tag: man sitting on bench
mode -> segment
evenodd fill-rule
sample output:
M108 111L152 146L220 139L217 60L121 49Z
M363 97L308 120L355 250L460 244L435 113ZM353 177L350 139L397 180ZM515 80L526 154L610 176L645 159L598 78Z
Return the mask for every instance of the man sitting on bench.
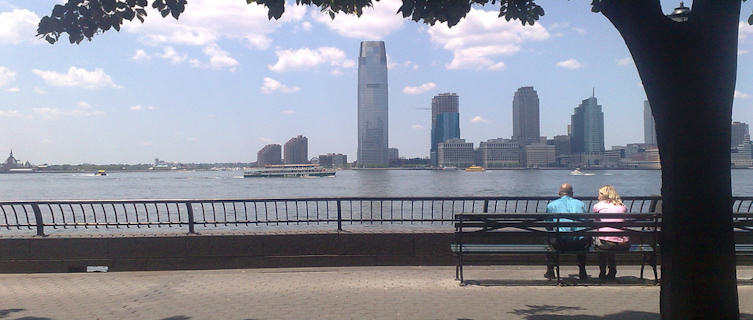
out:
M582 201L572 198L573 194L573 187L569 184L565 183L560 186L559 193L560 198L549 203L546 209L546 213L587 213L585 205ZM557 251L567 251L588 250L591 244L591 238L580 236L562 236L558 237L550 237L549 242ZM556 253L547 253L547 270L544 276L550 280L555 278L554 270ZM577 256L579 268L579 278L583 281L588 279L586 268L586 257L585 253L579 253ZM578 231L570 227L559 227L559 232L565 232ZM565 219L561 219L560 222L570 222L573 220Z

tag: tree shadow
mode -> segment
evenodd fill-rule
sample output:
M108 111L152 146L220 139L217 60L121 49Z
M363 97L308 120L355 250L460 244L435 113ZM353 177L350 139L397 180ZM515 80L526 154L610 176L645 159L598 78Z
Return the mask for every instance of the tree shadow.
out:
M562 277L559 284L556 280L538 279L517 280L515 279L488 279L466 280L463 282L467 285L488 286L555 286L559 285L564 286L652 286L657 285L653 279L643 279L633 276L625 276L619 277L615 280L607 281L592 277L586 280L580 280L577 274L571 274Z
M558 312L570 310L583 310L583 307L571 306L564 306L542 305L526 305L527 309L516 309L510 313L517 315L534 315L540 313L545 313Z
M520 316L524 316L528 320L567 320L571 319L588 320L647 320L660 319L661 317L659 313L639 311L624 311L603 316L599 316L579 314L564 315L552 314L564 311L584 310L584 308L573 306L534 305L526 305L527 309L517 309L508 313ZM740 320L753 320L753 314L740 314Z
M187 320L192 318L187 316L181 315L176 315L178 316L173 316L161 319L162 320Z
M26 316L26 317L17 318L14 320L54 320L51 318L43 317Z
M5 318L9 316L10 314L23 311L26 309L21 309L17 308L15 309L4 309L0 310L0 318Z

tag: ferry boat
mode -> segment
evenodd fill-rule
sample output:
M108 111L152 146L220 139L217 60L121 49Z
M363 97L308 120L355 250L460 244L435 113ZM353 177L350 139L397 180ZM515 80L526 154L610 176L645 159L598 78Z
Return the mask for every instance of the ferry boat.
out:
M464 170L467 172L484 172L485 170L486 169L480 166L473 165L468 167Z
M106 176L107 174L105 170L98 170L95 174L95 176Z
M318 164L288 164L284 165L268 165L263 168L249 170L244 172L244 178L263 177L316 177L335 176L336 172L334 169L328 169L320 167Z

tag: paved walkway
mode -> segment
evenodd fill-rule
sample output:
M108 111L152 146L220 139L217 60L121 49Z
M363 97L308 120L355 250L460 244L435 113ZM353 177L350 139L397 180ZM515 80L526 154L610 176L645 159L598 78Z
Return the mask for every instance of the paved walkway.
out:
M454 267L362 267L139 272L59 274L0 274L0 319L168 319L175 320L198 319L604 319L658 319L658 286L644 284L637 277L638 267L621 267L618 283L601 284L597 281L582 283L575 280L576 267L563 267L563 273L571 277L567 286L556 286L541 278L544 270L539 266L498 266L494 267L468 267L465 278L478 280L476 285L460 286L454 279ZM740 281L739 292L743 319L753 319L753 267L743 267L738 272ZM597 272L596 267L588 270L594 276Z

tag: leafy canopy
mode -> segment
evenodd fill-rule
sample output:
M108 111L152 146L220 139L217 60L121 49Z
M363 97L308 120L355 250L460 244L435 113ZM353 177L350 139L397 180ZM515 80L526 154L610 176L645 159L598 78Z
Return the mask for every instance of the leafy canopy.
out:
M63 33L68 33L69 42L78 44L84 39L91 40L96 34L105 32L111 29L118 31L125 20L131 21L135 18L143 22L147 15L148 0L69 0L64 4L55 5L50 15L42 18L38 26L38 36L53 44L57 42ZM533 0L402 0L403 4L396 13L417 22L433 25L437 22L446 23L451 27L457 24L470 10L472 6L499 5L499 17L504 17L507 21L518 20L524 25L532 25L545 14L544 9ZM354 14L360 17L364 8L373 6L372 0L296 0L297 5L315 6L334 19L336 14ZM187 0L152 0L151 7L157 9L163 17L170 15L177 20L187 5ZM285 0L246 0L247 4L255 3L265 6L268 10L268 19L279 19L285 11ZM592 12L599 12L604 6L608 6L611 0L592 0ZM753 24L753 14L748 19L748 24Z

